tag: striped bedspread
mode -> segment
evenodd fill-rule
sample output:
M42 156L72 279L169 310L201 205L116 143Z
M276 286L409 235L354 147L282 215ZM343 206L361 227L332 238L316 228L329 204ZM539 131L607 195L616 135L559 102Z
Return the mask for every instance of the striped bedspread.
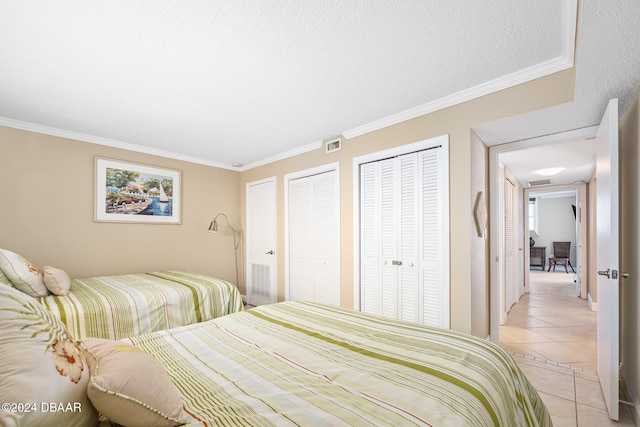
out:
M190 425L253 426L396 426L410 425L433 426L551 426L550 416L538 395L509 354L489 342L460 333L389 320L345 309L313 303L285 302L256 308L196 325L130 338L126 340L152 354L164 364L183 397L186 409L193 417Z
M238 311L243 310L243 306L241 296L236 286L226 281L199 274L175 271L166 271L116 276L105 276L82 279L73 279L69 296L50 296L37 298L65 323L72 336L77 339L88 337L116 339L177 327L207 320Z

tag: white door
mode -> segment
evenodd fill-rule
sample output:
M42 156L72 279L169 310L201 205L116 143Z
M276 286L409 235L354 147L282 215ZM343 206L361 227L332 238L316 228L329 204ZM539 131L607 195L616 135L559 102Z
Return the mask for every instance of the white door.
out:
M248 304L257 305L274 303L277 299L276 271L276 209L275 178L268 179L246 184L246 223L247 269L246 273L247 281L246 290Z
M609 103L597 133L596 197L597 245L597 268L598 272L597 291L598 310L597 315L597 352L598 374L608 410L611 419L618 420L619 381L619 259L618 197L619 193L618 178L618 100L613 98Z
M360 307L362 311L439 327L448 327L448 248L446 240L448 235L448 224L445 212L446 186L443 182L446 150L439 146L434 148L360 164L360 251L361 260L360 283Z
M336 305L340 305L340 228L339 205L339 174L337 168L328 171L306 175L294 178L285 177L288 182L287 213L287 277L286 294L288 300L306 300Z

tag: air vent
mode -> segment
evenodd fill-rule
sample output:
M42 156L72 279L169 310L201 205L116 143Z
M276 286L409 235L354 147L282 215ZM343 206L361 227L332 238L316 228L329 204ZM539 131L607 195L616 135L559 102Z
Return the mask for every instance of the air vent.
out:
M529 187L533 187L537 186L548 185L552 183L553 182L549 179L542 179L544 180L530 181L528 183Z
M342 149L341 148L341 142L342 142L341 138L336 138L338 139L331 140L326 142L326 153L328 153Z

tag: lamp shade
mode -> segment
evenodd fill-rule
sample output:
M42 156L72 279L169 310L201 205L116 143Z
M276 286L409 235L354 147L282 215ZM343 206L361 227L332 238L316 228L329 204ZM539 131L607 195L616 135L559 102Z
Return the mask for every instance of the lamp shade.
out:
M213 220L210 225L208 229L208 231L214 233L218 233L218 225L216 220Z
M534 230L529 230L529 237L535 238L539 237L538 233Z

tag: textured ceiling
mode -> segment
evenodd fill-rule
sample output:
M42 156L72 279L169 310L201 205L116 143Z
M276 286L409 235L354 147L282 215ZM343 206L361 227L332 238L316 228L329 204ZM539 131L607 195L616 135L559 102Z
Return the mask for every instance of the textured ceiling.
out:
M579 35L577 44L576 75L576 82L573 102L502 120L476 127L475 130L487 145L495 145L599 124L608 102L611 98L619 98L620 114L625 111L640 84L640 3L636 0L601 1L582 1L579 19Z
M492 146L517 141L541 138L562 132L598 126L610 99L619 98L619 115L624 113L640 85L640 4L637 0L603 1L583 1L579 14L578 37L576 57L576 79L574 101L564 104L478 126L473 129L486 144ZM527 149L501 154L500 159L525 188L528 181L544 178L533 171L551 167L564 167L565 171L552 177L553 184L569 184L579 181L588 181L595 167L595 149L593 140L588 139Z
M457 102L571 66L565 59L572 56L576 0L487 1L455 0L356 0L347 2L320 0L211 1L59 0L53 2L0 0L0 115L0 124L226 167L236 162L251 166L346 133L366 131L367 127L410 109L422 114L435 106ZM492 142L505 140L499 133L500 124L486 125L478 133L491 136Z

